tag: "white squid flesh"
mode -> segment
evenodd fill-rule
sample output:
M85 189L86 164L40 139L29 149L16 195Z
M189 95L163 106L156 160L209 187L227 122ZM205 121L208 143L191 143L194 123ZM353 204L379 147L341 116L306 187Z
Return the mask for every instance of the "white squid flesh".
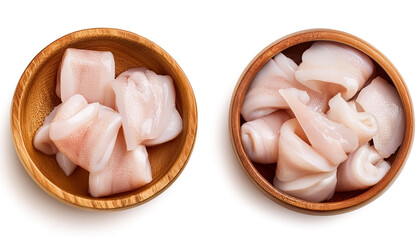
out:
M326 114L329 119L342 124L354 132L358 136L359 142L359 147L371 140L378 130L378 124L375 117L370 113L362 111L357 111L357 104L355 100L347 102L342 98L340 92L337 95L330 99L329 103L330 109Z
M356 49L343 44L324 41L319 41L312 44L313 45L302 54L302 62L297 69L295 73L296 79L301 83L309 88L321 93L326 91L331 97L340 92L345 100L352 98L363 86L372 74L374 70L374 66L371 60L368 56Z
M281 53L279 53L274 58L269 60L258 72L251 83L245 96L241 112L243 117L247 122L269 114L279 109L287 109L288 105L283 98L278 92L278 89L291 88L295 88L308 92L306 93L311 97L306 99L305 96L298 96L305 98L301 100L307 102L309 106L318 111L322 111L326 110L328 100L324 94L316 92L300 84L295 78L295 70L298 68L295 62Z
M89 175L89 193L94 197L100 197L115 194L132 190L140 187L152 181L152 171L145 146L141 145L137 146L135 150L127 151L124 138L121 130L117 138L110 160L102 170L95 172L91 172Z
M121 118L118 113L113 110L98 103L94 103L88 104L83 96L76 94L63 103L50 125L50 137L60 152L61 152L74 163L91 172L98 171L104 167L108 161L114 147L118 131L121 126Z
M142 68L134 68L121 73L112 84L116 97L116 106L122 118L122 125L127 146L127 150L133 150L147 141L152 142L160 137L171 121L174 117L175 102L175 90L172 78L166 75L158 75L152 71ZM178 122L173 125L182 126L179 122L180 118L175 115ZM180 132L179 129L173 132Z
M57 83L56 92L63 102L65 101L75 94L80 94L84 96L89 103L99 102L101 104L113 108L115 104L115 97L110 84L115 78L115 64L112 52L87 50L81 49L68 48L64 53L57 75Z
M306 135L313 148L327 159L333 164L337 165L347 159L347 154L357 149L358 145L358 137L349 129L343 125L330 120L322 113L313 110L302 102L297 97L299 90L291 88L287 89L280 89L279 91L289 105Z
M292 181L305 176L320 173L325 173L335 171L337 167L316 151L309 145L305 134L299 124L296 118L292 118L283 124L278 142L278 155L276 175L277 179L282 182Z
M278 142L280 130L282 125L286 121L291 118L286 111L280 110L275 112L258 119L244 123L241 127L241 136L245 151L252 161L259 163L267 164L272 163L276 163L278 156Z
M403 141L405 129L405 114L400 97L396 89L382 78L377 76L371 83L361 90L356 100L366 112L370 113L376 118L378 125L378 131L373 137L373 144L383 158L387 158L396 151Z
M362 190L374 185L380 181L383 178L390 168L389 163L384 160L377 151L376 149L371 146L367 143L349 155L349 158L338 167L337 174L337 184L336 191L342 192L345 191Z

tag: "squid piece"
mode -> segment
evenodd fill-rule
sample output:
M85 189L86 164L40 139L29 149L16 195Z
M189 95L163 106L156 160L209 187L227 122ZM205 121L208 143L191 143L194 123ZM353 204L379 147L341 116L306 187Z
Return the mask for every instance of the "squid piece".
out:
M101 197L132 190L140 187L152 181L152 173L150 164L145 146L141 145L132 151L127 151L126 148L124 137L121 130L117 138L113 152L107 165L101 170L97 172L91 172L89 175L89 193L94 197Z
M147 141L153 143L154 139L158 139L167 127L173 117L173 112L175 108L175 90L171 76L158 75L152 71L142 68L135 68L126 71L119 75L115 81L113 81L112 86L116 96L116 106L121 116L123 129L127 147L127 150L135 150L138 146L143 144Z
M49 136L49 133L50 125L52 121L55 116L58 109L61 105L61 104L57 106L51 111L51 112L44 120L43 125L36 131L33 142L34 147L39 150L45 154L50 155L57 154L58 150L55 145L51 140Z
M343 44L324 41L319 41L312 44L313 45L302 54L302 62L297 69L295 75L298 81L309 88L319 92L328 92L329 96L333 96L340 92L345 100L352 98L363 86L372 74L374 70L374 66L370 58L363 53L353 48Z
M60 152L70 159L74 163L91 172L99 171L105 166L109 159L115 144L118 131L121 126L121 118L118 113L113 110L98 103L94 103L88 104L86 100L83 96L76 94L63 103L57 111L56 115L50 125L50 137Z
M50 138L49 133L50 125L58 110L62 104L57 105L52 111L45 119L43 124L37 131L34 137L33 146L45 154L50 155L56 154L56 160L58 164L63 171L68 177L74 171L77 166L66 157L60 152L59 152L57 148L53 142Z
M329 119L342 124L354 132L358 136L359 142L359 147L371 140L378 130L378 124L375 117L371 114L367 112L359 112L357 109L357 103L354 101L347 102L342 98L340 92L329 101L330 110L326 114Z
M296 118L294 118L285 122L281 128L280 136L278 142L278 155L276 177L279 181L284 182L293 181L299 178L319 173L325 173L335 171L337 167L336 165L332 164L326 159L312 148L307 142L308 141Z
M245 151L251 160L258 163L268 164L277 162L278 154L278 142L280 130L282 125L286 121L290 118L289 114L284 111L280 110L275 112L261 118L251 121L244 123L241 127L241 136Z
M287 89L280 89L279 91L291 108L313 148L327 159L333 164L337 165L347 159L347 154L357 149L358 145L358 137L349 129L343 125L330 120L322 113L313 110L297 98L299 90L291 88Z
M342 192L347 191L360 190L365 189L376 184L383 178L390 168L389 163L385 161L379 154L376 149L371 146L367 143L359 148L354 152L350 154L348 159L338 167L337 174L337 184L336 191L340 191Z
M61 152L57 152L56 156L56 160L58 164L65 174L66 176L70 176L74 171L77 167L77 165L75 164L63 154Z
M173 111L170 119L169 122L162 133L156 138L152 139L145 140L144 143L145 146L154 146L171 140L178 136L180 132L181 132L183 127L182 124L182 119L177 109L173 109Z
M69 48L64 52L57 76L57 82L56 93L61 99L63 103L75 94L81 94L90 103L98 102L103 105L114 108L115 102L115 96L110 85L110 84L115 78L115 64L112 52L97 51Z
M322 111L326 110L328 100L324 94L316 92L300 84L295 78L295 70L298 68L295 62L281 53L279 53L274 58L269 60L258 72L251 83L245 96L241 112L243 118L247 121L251 121L269 114L279 109L287 109L288 105L283 98L278 92L278 89L291 88L295 88L308 92L310 99L303 95L299 95L302 101L306 103L314 109L318 111Z
M337 181L336 174L336 169L332 172L322 173L313 174L302 177L292 181L282 182L275 175L273 182L274 186L278 189L285 192L290 195L295 197L309 201L316 202L321 202L330 199L334 194L335 189Z
M356 100L366 112L371 113L376 119L378 123L378 130L376 134L373 138L373 144L376 149L383 158L387 158L396 151L403 141L405 129L405 115L401 100L396 89L385 80L380 77L376 77L372 82L361 90Z

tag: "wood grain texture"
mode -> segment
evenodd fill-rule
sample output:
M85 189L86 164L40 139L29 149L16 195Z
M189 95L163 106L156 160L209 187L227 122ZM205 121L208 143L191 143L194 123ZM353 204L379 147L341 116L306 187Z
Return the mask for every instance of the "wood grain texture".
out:
M39 186L52 196L70 205L90 209L118 209L132 207L145 202L151 199L166 189L179 175L187 163L195 142L197 127L197 110L195 96L186 75L172 57L156 44L147 39L133 33L117 29L100 28L83 30L69 34L55 41L42 50L31 62L23 74L16 88L12 103L11 114L11 125L13 138L16 150L23 165L29 174ZM176 106L183 120L183 129L179 136L171 141L148 149L153 178L152 182L138 189L132 191L101 198L93 198L88 193L88 172L79 168L69 177L65 176L55 160L55 156L48 156L35 149L32 144L33 138L36 131L42 124L44 119L54 107L60 103L60 99L56 96L55 91L57 70L63 54L67 48L74 48L109 51L114 55L116 67L116 75L130 68L137 67L145 67L154 71L158 74L170 75L173 79L176 90Z
M229 122L231 139L234 149L241 166L252 182L266 195L273 200L284 206L294 210L310 214L333 214L348 211L359 207L372 201L387 189L397 177L401 170L409 154L413 139L414 133L414 116L412 102L409 92L401 76L393 65L385 56L372 46L366 42L350 34L334 30L324 29L311 29L291 34L280 39L271 44L261 51L249 64L243 72L238 81L231 99ZM240 128L244 121L241 117L240 113L245 94L251 82L256 74L265 63L271 58L280 52L291 58L299 64L301 61L301 54L315 41L330 41L342 43L351 46L363 52L370 57L373 61L377 70L376 74L382 77L395 86L401 98L405 112L406 124L405 135L402 144L394 155L390 156L391 167L389 171L381 181L367 190L342 193L336 193L330 201L319 203L311 202L296 198L280 191L275 188L271 182L274 175L275 167L255 164L248 158L243 147L240 134Z

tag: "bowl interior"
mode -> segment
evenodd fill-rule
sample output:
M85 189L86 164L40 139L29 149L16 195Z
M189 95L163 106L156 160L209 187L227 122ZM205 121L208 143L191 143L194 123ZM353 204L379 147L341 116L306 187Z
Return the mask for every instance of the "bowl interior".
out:
M20 149L27 153L18 155L22 158L30 158L23 161L26 168L38 179L37 172L54 186L66 193L87 200L88 207L97 207L90 200L103 201L135 196L134 202L123 202L118 207L122 207L140 202L148 199L165 188L178 175L185 165L194 144L196 127L196 104L192 90L184 73L172 58L158 46L146 39L134 34L120 30L110 29L93 29L70 34L54 42L37 55L28 67L22 77L17 89L23 84L22 91L16 91L15 97L19 103L13 105L12 115L16 110L20 131L21 138L14 141L16 146L21 139L23 145ZM136 190L98 199L90 196L88 192L88 172L79 167L71 176L67 177L60 168L55 160L55 156L48 156L35 149L32 143L35 133L52 109L62 101L55 94L57 72L63 53L68 48L76 48L93 50L108 51L113 53L115 60L116 76L128 69L136 67L145 67L154 71L158 74L170 75L173 79L176 90L176 106L183 120L183 129L179 136L170 142L148 148L148 152L152 170L153 181L145 186ZM41 183L48 190L52 190L45 183ZM34 163L32 167L28 162ZM59 194L52 192L60 198ZM33 167L37 169L29 169Z
M280 203L295 210L302 211L306 210L323 212L341 210L356 206L359 206L372 200L388 187L398 174L402 167L408 154L412 141L414 125L412 103L407 89L401 77L389 60L378 51L367 43L351 35L342 32L331 30L309 30L290 35L278 40L266 48L255 57L244 71L235 89L232 99L230 113L230 127L232 141L238 158L244 170L252 181L262 192L275 201ZM278 190L271 184L275 174L276 164L260 164L252 162L245 153L240 136L240 126L245 122L240 113L241 106L248 87L259 69L270 59L280 52L300 64L302 53L312 45L314 41L331 41L343 43L358 49L368 55L374 63L376 69L371 78L380 76L396 87L402 100L406 117L406 130L403 142L399 149L391 157L387 159L391 164L391 168L386 175L380 182L368 189L361 191L357 191L337 193L328 201L320 203L311 202L296 198Z
M282 51L285 56L291 59L298 65L303 61L301 57L304 51L308 49L315 41L309 41L292 46ZM256 169L268 182L272 182L275 175L276 164L264 164L256 163L251 161L252 164ZM335 193L333 197L325 202L335 202L344 200L349 199L362 193L366 191L367 189L364 190L347 192L339 192ZM371 78L379 76L388 81L392 85L394 85L382 67L378 65L375 61L372 60L375 66L375 73L372 74ZM393 163L396 154L394 154L386 160L391 164ZM241 125L246 122L241 116Z

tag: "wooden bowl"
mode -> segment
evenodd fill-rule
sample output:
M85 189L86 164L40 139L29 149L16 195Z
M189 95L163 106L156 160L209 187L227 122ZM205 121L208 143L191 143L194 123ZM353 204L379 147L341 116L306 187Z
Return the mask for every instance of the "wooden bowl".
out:
M229 121L231 138L234 149L241 165L248 176L257 187L265 194L273 200L281 204L294 210L312 214L317 213L334 213L346 211L362 206L376 198L387 189L396 178L403 166L407 158L412 143L414 130L414 116L412 102L407 88L402 78L398 72L388 59L376 49L366 42L356 37L346 33L338 31L325 29L314 29L297 32L284 37L274 42L264 49L251 61L242 74L237 84L232 97L230 109L230 117ZM337 193L328 201L319 203L307 201L291 196L275 188L271 183L275 173L276 164L266 165L251 162L244 149L241 139L240 128L244 121L241 117L240 113L244 97L251 82L256 74L266 62L280 52L291 58L298 64L301 62L301 55L315 41L331 41L346 44L367 54L373 61L377 70L377 74L393 84L397 89L403 103L406 121L405 135L402 144L394 155L390 156L391 167L385 177L378 183L367 190L342 193Z
M29 174L40 187L54 197L73 206L92 209L117 209L135 206L151 199L163 191L174 181L184 168L192 151L196 136L197 124L197 111L194 93L186 76L180 67L170 55L157 45L149 40L133 33L117 29L101 29L82 30L67 35L55 41L42 50L31 62L23 74L16 88L12 104L11 121L12 133L16 150L23 165ZM57 70L63 54L67 48L75 48L108 51L113 53L115 60L116 75L130 68L137 67L146 67L154 71L158 74L167 74L173 78L176 91L176 106L183 120L183 129L179 136L171 141L148 149L153 178L152 182L138 189L132 191L101 198L93 198L88 193L88 172L79 168L69 177L65 176L55 160L55 156L48 156L33 148L32 142L36 131L42 124L44 119L54 107L61 102L55 92Z

